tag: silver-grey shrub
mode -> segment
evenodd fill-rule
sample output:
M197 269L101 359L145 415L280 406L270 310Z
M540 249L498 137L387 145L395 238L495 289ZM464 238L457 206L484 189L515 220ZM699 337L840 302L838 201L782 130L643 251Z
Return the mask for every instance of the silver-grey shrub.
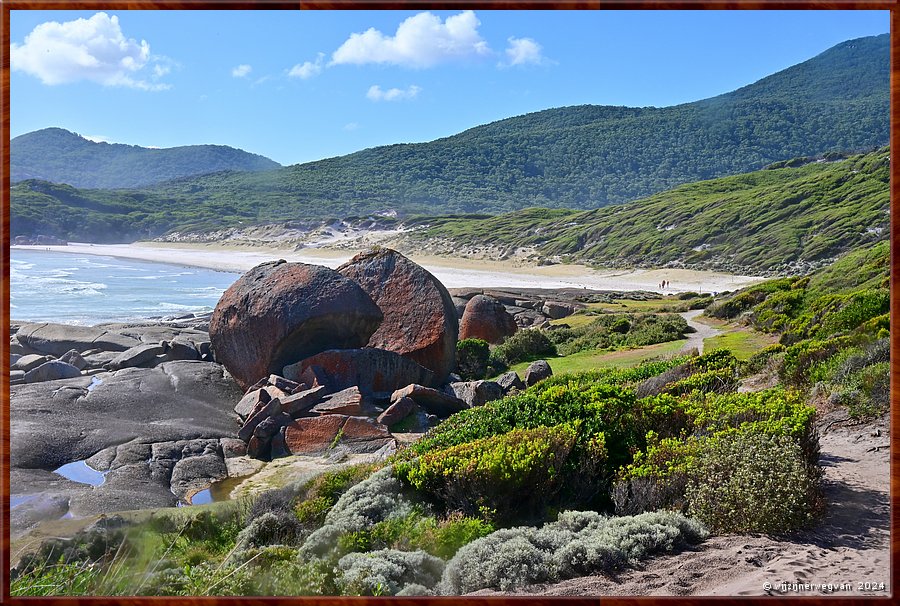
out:
M299 520L289 511L269 511L261 514L250 522L238 535L236 541L236 549L239 550L270 545L295 545L301 540L304 529Z
M556 521L540 528L522 527L498 531L462 547L448 563L438 590L445 595L457 595L485 588L509 591L531 584L556 581L615 569L657 553L702 541L709 535L703 525L674 512L651 512L633 516L609 517L593 512L563 512Z
M380 470L361 482L352 487L340 497L334 506L326 515L323 527L313 532L304 543L300 551L300 558L323 557L336 548L339 537L344 534L368 529L381 521L403 517L411 513L413 508L412 503L402 495L402 486L399 480L392 476L392 467L388 466Z
M407 590L406 595L411 591L419 592L411 595L423 595L422 590L436 585L440 579L445 565L444 561L423 551L407 552L387 549L365 553L352 553L340 558L337 567L338 572L337 583L344 595L396 595Z

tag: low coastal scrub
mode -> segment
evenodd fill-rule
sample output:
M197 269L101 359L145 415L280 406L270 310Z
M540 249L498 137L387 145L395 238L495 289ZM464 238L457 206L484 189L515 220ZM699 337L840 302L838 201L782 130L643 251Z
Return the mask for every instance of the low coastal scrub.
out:
M807 525L822 511L815 414L797 390L783 389L736 394L738 362L728 351L716 350L701 356L681 356L634 366L554 376L516 394L455 414L384 463L348 466L247 500L164 514L120 532L79 538L78 547L40 553L15 569L13 595L38 595L44 590L125 595L446 595L488 588L503 591L590 574L615 572L653 554L676 550L703 540L709 532L786 532ZM834 371L852 375L885 354L879 349L846 356Z
M690 330L684 318L674 314L606 314L598 317L588 324L574 328L559 328L548 333L549 340L555 345L559 355L565 356L587 350L627 347L639 347L681 339Z
M557 349L548 333L542 330L532 329L520 330L492 349L490 353L490 359L491 365L497 368L505 368L521 362L532 361L539 358L557 356Z
M748 374L771 367L783 384L804 391L812 404L828 407L839 406L847 409L851 416L861 419L882 414L888 409L889 379L889 246L884 242L848 254L827 268L809 276L771 280L721 299L706 309L705 313L714 317L744 321L758 330L779 335L779 344L762 350L746 363L744 372Z
M463 380L476 380L483 379L488 371L488 364L490 356L489 344L481 339L471 338L458 341L457 346L457 372Z

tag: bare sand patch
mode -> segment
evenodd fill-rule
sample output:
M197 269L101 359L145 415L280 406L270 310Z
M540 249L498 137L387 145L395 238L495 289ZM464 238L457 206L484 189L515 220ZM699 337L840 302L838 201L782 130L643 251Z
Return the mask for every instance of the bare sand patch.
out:
M481 260L427 255L407 254L410 258L430 271L449 288L475 287L560 288L578 288L602 290L642 290L673 294L688 291L707 293L734 290L762 281L761 277L735 275L718 272L674 269L599 270L580 265L562 265L528 266L512 261ZM131 244L103 245L71 243L67 246L15 246L14 249L46 250L69 253L99 255L207 268L221 271L242 272L264 262L278 259L336 267L362 251L353 249L305 248L296 251L262 247L230 246L220 244L142 242ZM659 285L665 279L671 285L663 290Z

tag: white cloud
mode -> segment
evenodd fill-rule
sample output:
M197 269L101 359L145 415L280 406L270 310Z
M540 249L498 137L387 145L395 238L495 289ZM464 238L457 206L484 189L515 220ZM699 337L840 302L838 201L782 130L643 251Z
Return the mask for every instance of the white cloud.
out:
M351 122L344 125L343 130L347 131L351 131L351 132L356 130L359 128L359 124L355 122Z
M296 64L289 70L288 75L290 77L297 77L303 79L307 79L315 76L322 72L325 53L318 53L316 60L313 62L307 61L301 64Z
M548 65L554 63L542 55L542 46L534 40L530 38L519 38L511 37L507 39L509 45L505 51L507 59L506 63L500 63L501 67L508 66L531 65Z
M112 141L109 137L98 135L81 135L83 138L96 143L112 143Z
M473 11L465 11L442 22L441 18L429 12L422 12L403 21L398 27L394 36L387 36L372 27L364 33L353 33L332 55L331 64L393 64L407 67L424 68L447 62L469 59L492 54L490 48L478 32L479 21Z
M236 78L242 78L247 76L252 70L252 66L247 64L242 64L232 68L231 75Z
M125 37L121 30L117 16L110 16L103 12L98 12L89 19L79 19L63 23L52 21L39 24L26 36L23 44L12 43L10 47L11 69L35 76L48 85L66 84L85 80L95 82L105 86L117 86L148 90L163 90L171 87L166 84L148 82L138 77L138 72L159 58L151 57L149 44L143 40L139 41Z
M158 79L170 73L171 69L170 67L157 64L153 66L153 78Z
M411 85L406 89L392 88L385 91L378 85L373 85L368 90L366 94L367 98L373 101L395 101L407 99L414 99L422 89L415 85Z

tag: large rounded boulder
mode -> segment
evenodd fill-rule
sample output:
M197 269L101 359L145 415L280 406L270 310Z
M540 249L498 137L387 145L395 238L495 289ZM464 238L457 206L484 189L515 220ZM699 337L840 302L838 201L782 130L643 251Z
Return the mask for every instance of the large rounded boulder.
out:
M487 295L476 295L470 299L465 308L460 324L459 339L478 338L493 344L499 344L518 330L515 320L507 311L503 303Z
M434 372L436 383L443 383L455 366L458 323L454 302L444 285L429 272L396 251L384 248L358 255L337 269L339 273L360 285L379 307L384 315L384 321L368 341L368 346L395 352Z
M262 264L248 271L223 294L210 319L210 338L217 360L226 367L241 387L245 390L260 379L271 374L281 374L283 367L326 350L363 347L377 329L383 317L379 308L356 283L327 267L297 263L288 263L282 260Z

